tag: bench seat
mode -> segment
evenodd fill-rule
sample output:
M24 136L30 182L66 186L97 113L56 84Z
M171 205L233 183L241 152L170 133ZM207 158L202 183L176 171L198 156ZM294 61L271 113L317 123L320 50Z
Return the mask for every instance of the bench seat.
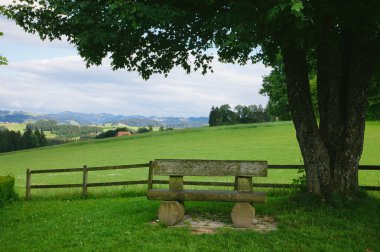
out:
M147 198L150 200L155 200L178 201L213 201L230 202L265 203L266 201L266 193L262 192L246 192L238 191L216 190L182 190L176 191L164 189L152 189L147 192Z
M251 203L266 203L266 193L253 191L252 186L252 177L267 177L267 161L241 160L203 160L181 159L157 159L150 162L149 169L147 198L150 200L162 200L158 212L158 216L160 223L170 226L174 225L183 219L185 211L184 201L204 201L235 202L231 212L231 219L234 226L240 228L245 228L253 226L253 219L255 215L255 209ZM234 190L189 190L184 188L184 185L190 184L189 181L184 181L183 176L221 176L226 177L231 176L235 177L235 182L229 184L234 186ZM153 175L165 176L169 176L169 189L153 189ZM216 186L218 182L207 182L201 181L195 182L191 181L191 184L208 185Z

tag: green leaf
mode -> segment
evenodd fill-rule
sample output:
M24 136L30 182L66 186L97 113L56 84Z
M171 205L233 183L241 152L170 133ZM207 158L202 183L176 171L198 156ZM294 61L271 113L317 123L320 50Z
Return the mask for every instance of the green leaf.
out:
M299 0L293 0L292 3L292 5L291 10L295 12L300 12L303 8L303 3Z

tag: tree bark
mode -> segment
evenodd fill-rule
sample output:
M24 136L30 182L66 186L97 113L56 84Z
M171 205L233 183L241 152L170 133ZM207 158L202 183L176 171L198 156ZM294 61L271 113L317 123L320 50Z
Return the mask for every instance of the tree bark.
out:
M376 68L375 59L377 53L374 49L373 43L363 34L358 34L348 28L343 28L339 31L332 25L325 27L324 35L318 48L318 53L317 57L318 61L317 67L318 77L318 102L320 114L320 130L323 141L329 152L333 191L346 194L353 193L358 190L358 167L363 148L365 125L365 112L367 100L367 95L371 80Z
M281 47L282 51L288 87L288 99L291 112L296 131L297 138L304 161L307 181L307 191L322 195L328 194L331 189L330 159L326 148L320 135L317 122L313 111L310 92L310 88L308 74L308 69L305 51L301 48L297 48Z
M361 34L355 34L352 30L346 29L337 30L336 26L327 23L320 35L319 44L317 48L317 79L318 103L320 118L319 128L313 112L311 100L305 49L299 48L281 47L288 86L288 98L300 148L304 160L307 182L307 191L326 197L334 193L353 194L358 190L358 167L363 148L365 124L365 111L367 99L367 92L378 61L376 58L379 53L375 50L377 42L368 40Z

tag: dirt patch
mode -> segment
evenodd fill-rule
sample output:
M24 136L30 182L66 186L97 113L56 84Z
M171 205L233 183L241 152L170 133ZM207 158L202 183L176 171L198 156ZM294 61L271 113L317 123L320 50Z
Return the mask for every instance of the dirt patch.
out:
M218 229L223 228L238 230L254 230L258 232L268 232L272 231L277 230L277 224L274 218L270 216L255 216L252 220L252 225L247 228L236 228L229 222L225 218L215 219L210 219L208 218L189 215L185 215L182 221L175 225L169 228L183 227L187 227L191 229L192 234L212 234L217 233ZM160 220L156 220L150 223L154 224L158 224Z

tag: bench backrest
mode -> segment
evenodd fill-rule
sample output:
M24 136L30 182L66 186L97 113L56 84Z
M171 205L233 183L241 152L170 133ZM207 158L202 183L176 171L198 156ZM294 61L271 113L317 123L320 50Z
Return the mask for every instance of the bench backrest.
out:
M240 161L232 160L196 160L188 159L190 160L176 159L157 159L153 161L153 167L154 175L175 176L226 176L267 177L267 161L248 161L244 160Z

